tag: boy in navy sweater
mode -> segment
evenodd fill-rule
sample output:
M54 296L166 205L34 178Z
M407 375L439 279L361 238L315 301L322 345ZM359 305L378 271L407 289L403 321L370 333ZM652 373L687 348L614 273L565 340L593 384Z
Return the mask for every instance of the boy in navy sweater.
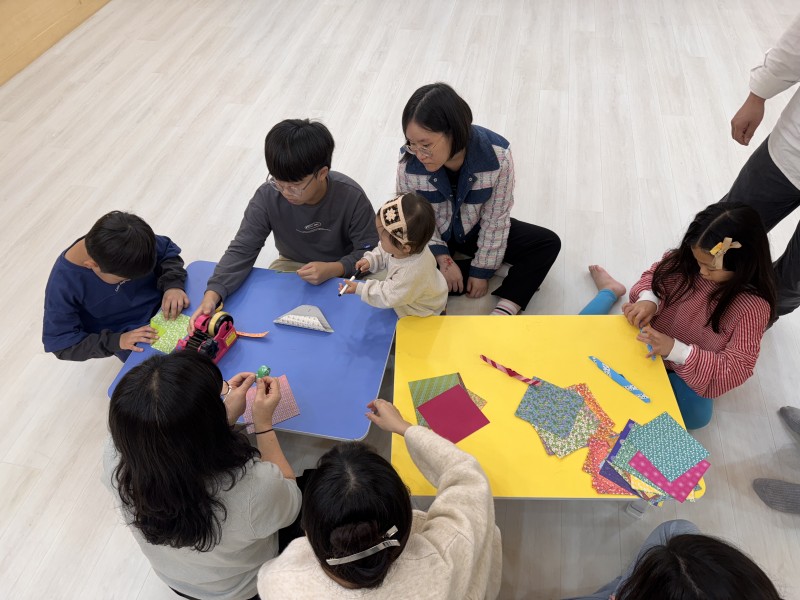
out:
M168 319L176 318L189 303L184 287L186 275L178 246L165 236L156 236L148 224L133 214L113 210L100 218L85 237L78 240L59 256L50 274L45 293L43 340L45 351L54 353L58 359L79 361L115 355L124 361L130 351L142 352L136 342L152 344L157 338L157 332L148 325L150 320L160 307Z

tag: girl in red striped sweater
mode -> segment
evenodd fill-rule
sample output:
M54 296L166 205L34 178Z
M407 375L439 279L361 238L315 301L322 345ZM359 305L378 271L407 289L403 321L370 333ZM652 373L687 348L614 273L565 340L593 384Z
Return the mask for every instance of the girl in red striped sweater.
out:
M648 357L657 354L662 356L687 429L697 429L707 425L712 416L713 404L711 399L743 384L752 374L757 360L764 331L776 318L776 286L766 231L757 212L741 203L715 203L698 213L686 232L679 248L667 251L659 262L652 265L631 289L629 302L623 305L623 312L630 323L642 329L637 339L653 347ZM625 293L625 287L599 266L593 265L589 268L599 292L580 314L606 314L617 298Z

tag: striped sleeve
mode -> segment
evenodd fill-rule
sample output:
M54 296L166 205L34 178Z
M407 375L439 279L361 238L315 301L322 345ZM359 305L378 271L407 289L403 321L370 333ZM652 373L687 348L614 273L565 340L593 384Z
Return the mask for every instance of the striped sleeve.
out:
M658 266L669 253L665 253L661 260L654 263L642 274L640 278L631 288L629 294L629 301L632 303L636 303L639 299L643 291L652 290L652 283L655 270Z
M719 396L741 385L752 376L760 350L761 339L769 320L770 310L767 302L761 298L747 294L741 294L729 308L730 316L725 317L733 320L735 327L731 339L722 351L716 352L702 349L695 343L684 365L673 364L674 371L695 391L702 396L712 398Z

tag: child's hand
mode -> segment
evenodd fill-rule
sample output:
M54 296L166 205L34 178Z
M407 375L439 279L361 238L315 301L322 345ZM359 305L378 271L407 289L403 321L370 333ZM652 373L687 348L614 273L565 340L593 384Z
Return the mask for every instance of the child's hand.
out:
M358 281L352 281L346 280L342 283L340 283L338 288L342 295L349 294L355 294L357 289Z
M181 313L183 309L189 306L189 299L185 292L179 288L170 288L164 292L162 303L162 312L167 320L172 320L178 317Z
M440 271L445 278L450 292L456 292L460 293L464 291L464 287L463 276L459 267L452 259L450 255L440 255L436 256Z
M650 323L658 308L654 302L647 300L641 300L635 303L627 303L623 304L622 309L624 315L630 324L638 328L642 328Z
M467 284L467 296L470 298L479 298L485 296L488 290L488 280L473 277L469 277Z
M366 413L367 418L381 429L385 431L404 435L406 431L412 424L404 419L397 408L392 404L382 399L376 399L367 405L371 412Z
M315 261L306 264L297 270L297 274L305 281L314 285L319 285L332 278L344 275L344 268L340 263L336 262L332 263Z
M664 357L668 356L674 347L675 339L657 331L649 326L645 326L636 339L650 345L653 350L647 354L647 359L656 355Z
M370 268L370 262L365 258L360 258L355 264L355 269L357 274L362 273L368 272Z
M122 334L120 338L120 348L123 350L131 350L135 352L142 352L143 348L138 347L134 344L141 342L148 344L151 344L159 339L157 331L148 325L146 325L136 329Z

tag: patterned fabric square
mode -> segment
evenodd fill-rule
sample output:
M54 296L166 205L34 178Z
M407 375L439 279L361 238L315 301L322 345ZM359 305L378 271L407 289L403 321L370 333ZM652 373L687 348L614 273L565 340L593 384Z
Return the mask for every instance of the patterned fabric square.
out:
M657 470L649 460L641 452L637 452L633 457L629 464L643 474L651 481L681 503L683 503L692 491L708 469L710 465L707 460L702 460L696 465L692 467L685 473L673 481L667 480L665 476Z
M455 386L460 386L464 388L471 399L476 406L481 409L486 405L486 401L476 394L466 389L460 374L458 372L440 376L413 381L408 383L412 397L412 401L414 405L418 424L425 427L429 427L428 423L419 411L419 406L433 398Z
M188 326L190 319L189 315L181 314L174 320L167 320L161 310L150 320L150 326L158 332L159 339L151 346L167 355L175 349L177 342L188 334Z
M540 385L528 386L526 391L515 413L516 416L532 424L539 432L547 431L565 439L570 433L580 410L585 405L584 400L579 393L574 390L562 388L542 380Z
M561 458L579 449L587 446L589 439L597 430L599 422L596 416L588 406L584 405L579 411L569 435L565 438L560 437L550 432L542 430L537 430L546 447L557 456Z
M629 420L618 437L617 440L600 468L599 475L622 488L627 490L632 494L636 495L636 491L629 485L628 480L611 466L622 444L632 430L639 426L634 421Z
M437 396L420 406L420 410L434 432L454 443L458 442L490 423L488 420L470 398L463 386L457 385Z
M604 437L610 437L615 435L614 429L616 425L600 405L586 383L580 383L569 387L566 389L574 390L580 394L586 404L596 416L599 422L598 428L596 435Z
M628 437L628 441L641 451L650 461L657 470L662 473L667 480L673 481L685 473L692 467L708 456L708 451L668 414L664 412L653 420L632 432ZM629 454L626 463L632 458L633 454Z
M300 414L300 411L286 376L283 375L274 379L278 381L280 387L281 399L273 415L273 426ZM247 391L245 412L238 422L243 422L247 424L247 432L252 433L255 431L253 423L252 408L256 393L256 387L254 386Z
M598 436L594 436L589 439L588 445L589 449L586 459L583 466L583 470L591 476L593 489L599 493L603 494L618 495L630 495L631 491L616 484L599 475L600 469L606 458L610 449L606 440Z

